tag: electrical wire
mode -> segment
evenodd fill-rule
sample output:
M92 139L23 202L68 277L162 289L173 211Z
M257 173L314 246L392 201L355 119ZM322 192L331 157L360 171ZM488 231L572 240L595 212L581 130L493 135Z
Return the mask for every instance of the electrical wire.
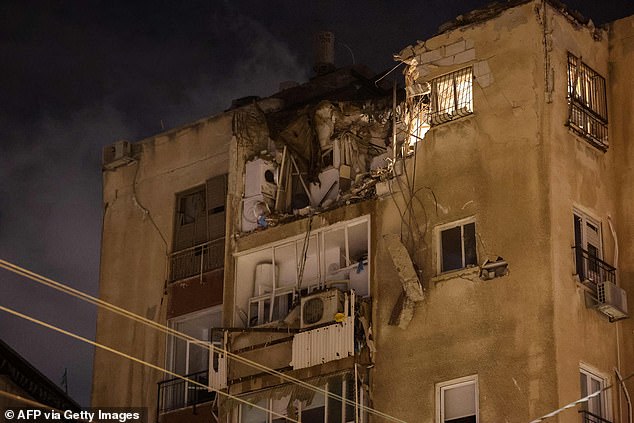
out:
M219 390L214 389L197 381L185 377L161 367L145 361L100 343L91 340L56 326L37 319L4 306L0 305L0 311L3 311L28 321L42 326L75 339L102 349L153 369L182 380L186 382L203 388L212 390L218 394L243 403L266 412L270 412L276 416L295 423L300 423L299 421L283 415L238 397Z
M207 349L213 354L214 350L222 353L238 362L262 371L294 384L298 385L315 392L350 405L355 406L354 401L346 398L293 377L213 345L205 344L198 339L136 314L110 303L48 278L4 260L0 258L0 267L39 283L95 305L165 333L183 340L193 342L202 347ZM407 423L402 420L364 405L358 406L367 412L391 421L402 423Z
M563 406L549 413L529 422L532 423L537 423L541 422L562 412L568 409L572 408L581 403L586 402L591 399L599 395L603 392L614 387L614 384L611 384L603 388L584 397ZM634 377L634 372L619 382L622 383L631 378Z

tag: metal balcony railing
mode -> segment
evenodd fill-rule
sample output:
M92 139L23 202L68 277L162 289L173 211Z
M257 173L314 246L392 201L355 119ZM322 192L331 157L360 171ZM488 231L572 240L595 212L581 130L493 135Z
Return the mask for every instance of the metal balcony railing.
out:
M215 240L206 242L202 244L172 253L170 256L170 266L169 281L172 282L193 276L200 275L208 271L223 267L224 263L224 238L220 238Z
M603 418L588 411L584 410L579 410L579 412L581 416L581 422L584 423L612 423L611 421Z
M209 392L206 388L179 378L172 378L158 383L158 414L203 403L213 401L215 397L215 392ZM208 370L190 374L183 377L208 386Z
M579 246L573 246L573 251L575 259L576 271L582 283L590 283L595 287L599 283L608 281L616 285L616 268L588 252Z

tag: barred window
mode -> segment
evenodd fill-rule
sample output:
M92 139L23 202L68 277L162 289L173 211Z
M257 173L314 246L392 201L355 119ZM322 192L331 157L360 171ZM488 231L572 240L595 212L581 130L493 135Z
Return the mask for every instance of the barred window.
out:
M432 110L430 114L430 125L436 125L473 113L473 107L472 84L473 77L472 68L468 67L434 79L431 82L431 94Z
M568 99L569 109L568 126L595 146L603 151L607 150L608 144L606 81L603 77L572 54L568 54Z

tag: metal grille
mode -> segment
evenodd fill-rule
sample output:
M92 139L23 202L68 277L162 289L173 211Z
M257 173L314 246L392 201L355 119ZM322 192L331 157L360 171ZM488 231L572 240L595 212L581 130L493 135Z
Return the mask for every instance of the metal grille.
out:
M569 127L588 140L597 147L605 151L608 145L608 131L607 127L608 119L606 89L606 83L604 78L572 54L568 54L568 75Z
M164 381L158 383L158 411L161 413L211 401L215 398L215 392L209 392L207 389L179 378L175 378ZM208 384L208 371L194 373L184 376L186 378L207 386Z
M615 268L579 246L574 246L573 248L575 259L576 271L581 281L596 288L596 285L601 282L610 282L616 285L616 277Z
M473 80L472 68L468 67L440 77L436 78L431 81L432 111L430 114L430 124L435 125L450 121L457 118L473 113L472 79Z
M584 410L580 410L579 412L581 416L581 419L582 423L612 423L611 421L594 414L588 411Z
M221 238L173 253L170 257L170 282L198 275L224 266L224 238Z

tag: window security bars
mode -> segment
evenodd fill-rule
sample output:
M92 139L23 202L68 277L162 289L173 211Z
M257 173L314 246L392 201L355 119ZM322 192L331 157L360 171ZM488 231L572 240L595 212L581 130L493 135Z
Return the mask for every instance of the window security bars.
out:
M568 124L571 129L586 139L592 144L603 151L607 150L608 144L608 130L607 126L608 120L606 89L605 79L599 74L573 55L568 54L568 91L569 113Z
M430 124L433 126L473 113L473 106L472 83L473 77L472 68L468 67L434 79L431 82L432 110L430 114Z
M588 411L584 410L580 410L578 411L580 414L582 423L612 423L611 421L603 418Z
M210 392L205 388L179 378L173 378L158 383L158 410L159 414L174 410L212 401L215 399L215 392ZM184 377L199 383L208 387L208 370L203 371L185 375Z
M605 262L586 250L579 246L574 246L573 249L575 258L576 270L581 282L589 282L596 288L597 284L608 281L616 285L616 268Z
M169 281L172 282L193 276L200 275L208 271L224 267L224 237L173 253L170 257L170 270Z

